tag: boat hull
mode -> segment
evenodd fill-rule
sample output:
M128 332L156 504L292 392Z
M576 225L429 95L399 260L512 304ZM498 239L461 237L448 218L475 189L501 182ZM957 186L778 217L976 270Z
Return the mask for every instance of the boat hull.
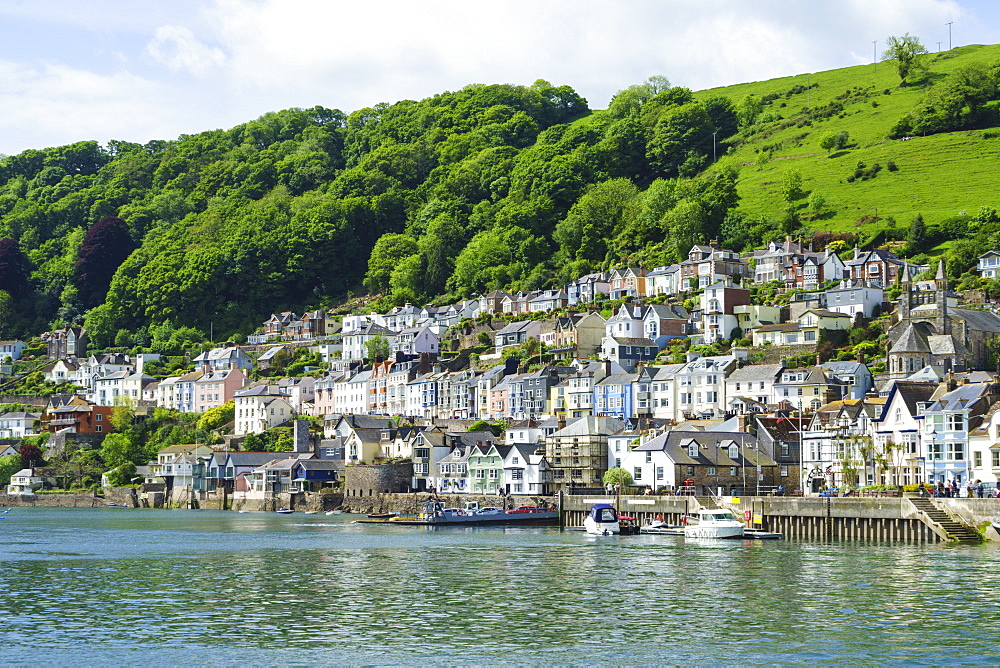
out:
M423 518L419 517L413 518L379 518L356 520L360 523L413 526L438 526L445 527L468 526L505 525L555 525L558 521L558 511L540 511L531 513L510 513L457 515Z
M710 525L692 525L684 528L684 537L697 538L726 539L744 537L744 527L741 525L728 526Z

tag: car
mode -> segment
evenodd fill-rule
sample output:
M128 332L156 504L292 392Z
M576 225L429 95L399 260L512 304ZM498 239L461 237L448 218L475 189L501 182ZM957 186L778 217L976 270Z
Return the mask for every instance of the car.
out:
M521 506L506 512L511 513L531 513L538 512L538 508L534 506Z
M503 512L501 509L494 507L484 507L477 510L475 514L478 515L495 515L499 514Z

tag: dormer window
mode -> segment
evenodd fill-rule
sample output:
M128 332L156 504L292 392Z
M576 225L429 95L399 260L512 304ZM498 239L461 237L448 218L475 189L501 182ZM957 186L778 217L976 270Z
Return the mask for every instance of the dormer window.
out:
M739 455L739 450L737 445L734 444L729 446L728 453L729 458L735 460Z

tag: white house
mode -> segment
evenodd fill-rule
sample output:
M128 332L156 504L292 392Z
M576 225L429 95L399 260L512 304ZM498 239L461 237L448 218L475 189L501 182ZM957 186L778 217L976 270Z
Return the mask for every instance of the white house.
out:
M9 356L13 362L19 359L23 351L28 345L23 341L14 339L16 340L0 341L0 362L4 361Z
M1000 252L994 250L990 250L980 256L978 261L977 270L983 278L991 279L1000 277Z
M43 481L32 468L25 468L12 475L10 482L7 488L7 494L14 496L33 496L35 491L42 487Z
M244 435L252 433L261 433L291 419L296 414L284 391L275 386L262 385L257 387L238 391L234 394L235 412L234 435Z
M0 414L0 438L21 438L38 433L34 426L40 418L40 413L18 412L9 412L4 414Z

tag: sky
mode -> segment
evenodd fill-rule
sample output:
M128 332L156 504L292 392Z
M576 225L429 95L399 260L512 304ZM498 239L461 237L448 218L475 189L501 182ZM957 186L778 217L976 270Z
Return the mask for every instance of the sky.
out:
M371 0L351 3L333 0L0 0L0 155L88 140L144 142L239 125L270 111L319 105L348 112L383 102L423 98L474 83L530 84L539 79L572 86L595 109L604 109L615 92L657 74L694 90L873 62L873 46L880 55L889 35L915 34L930 51L948 48L950 25L952 46L1000 43L1000 3L996 0L492 0Z

